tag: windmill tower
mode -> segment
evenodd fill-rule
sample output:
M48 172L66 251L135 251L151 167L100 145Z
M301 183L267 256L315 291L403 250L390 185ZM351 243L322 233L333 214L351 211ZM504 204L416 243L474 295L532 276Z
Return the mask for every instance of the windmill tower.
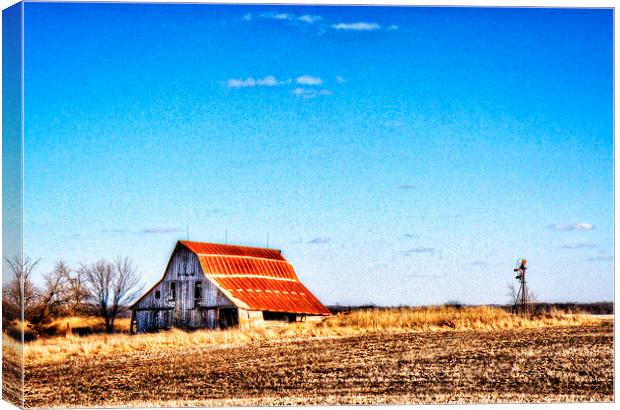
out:
M519 281L519 288L517 294L515 298L514 303L512 310L513 313L520 313L524 315L528 313L528 304L529 302L527 284L526 280L527 260L525 259L521 259L517 261L516 266L513 271L517 273L516 279Z

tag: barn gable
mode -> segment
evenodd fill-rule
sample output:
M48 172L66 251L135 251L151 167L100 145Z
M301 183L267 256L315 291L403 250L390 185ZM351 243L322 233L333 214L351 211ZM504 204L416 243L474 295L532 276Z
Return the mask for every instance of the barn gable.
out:
M178 243L171 256L162 278L137 301L132 305L138 332L152 329L169 328L174 326L194 328L203 327L214 328L219 327L218 309L229 308L235 308L234 304L223 294L221 290L204 276L196 255Z

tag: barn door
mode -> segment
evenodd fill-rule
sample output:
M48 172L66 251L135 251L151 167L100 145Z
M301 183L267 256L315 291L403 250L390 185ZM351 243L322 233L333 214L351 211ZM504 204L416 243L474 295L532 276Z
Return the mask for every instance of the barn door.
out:
M181 311L181 319L183 326L187 327L189 324L189 311L187 310L191 308L191 295L189 287L190 284L189 281L180 281L180 288L181 292L180 297L181 307L180 305Z
M170 310L165 310L163 313L163 323L162 327L166 329L169 329L172 325L172 311Z
M234 326L238 325L239 320L238 319L238 310L235 308L220 308L218 311L218 327L221 329L225 329Z
M183 322L183 308L181 294L182 282L170 281L169 286L169 299L173 304L172 322L176 326L182 326Z

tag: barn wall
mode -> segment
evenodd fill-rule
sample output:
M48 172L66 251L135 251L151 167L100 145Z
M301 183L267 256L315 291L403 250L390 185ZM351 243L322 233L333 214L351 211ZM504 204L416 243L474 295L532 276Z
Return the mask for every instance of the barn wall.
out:
M134 308L136 317L136 330L140 332L152 329L168 328L175 326L190 328L216 328L218 324L218 308L235 307L226 296L204 276L197 255L180 246L173 255L165 273L163 280L150 290ZM199 299L195 298L195 290L196 282L200 282L202 289ZM159 291L159 298L155 297ZM172 291L174 286L177 291Z
M263 311L253 310L239 309L239 324L241 329L256 327L260 327L264 325L263 315Z

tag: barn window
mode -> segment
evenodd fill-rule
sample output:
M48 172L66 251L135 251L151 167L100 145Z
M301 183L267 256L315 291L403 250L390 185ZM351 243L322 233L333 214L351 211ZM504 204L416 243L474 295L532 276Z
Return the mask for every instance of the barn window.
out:
M175 282L171 282L170 285L170 299L172 300L176 300L176 284Z
M200 281L196 281L195 283L194 290L194 296L195 304L198 305L202 300L202 284Z
M155 293L155 297L156 299L160 299L161 295L161 294L160 290L156 290Z

